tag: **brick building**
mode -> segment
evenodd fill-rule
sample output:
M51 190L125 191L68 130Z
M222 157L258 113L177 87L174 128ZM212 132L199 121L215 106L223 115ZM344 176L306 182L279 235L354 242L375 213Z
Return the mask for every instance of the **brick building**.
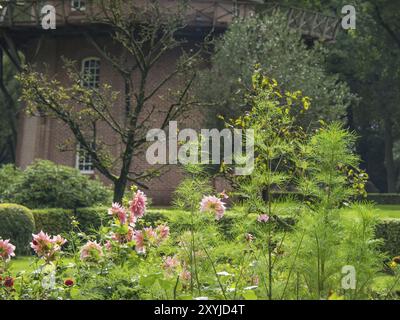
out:
M91 75L88 85L96 87L104 81L112 85L114 90L123 90L122 80L118 78L110 64L104 60L94 46L90 44L83 35L85 28L90 28L90 23L84 18L92 9L93 1L74 0L32 1L10 1L11 4L4 7L0 18L0 28L2 35L0 42L2 49L18 64L18 58L15 53L18 49L23 52L27 62L36 64L40 68L46 66L48 74L62 81L67 81L61 58L63 56L78 62L82 73ZM48 159L57 163L75 167L85 174L98 175L107 183L107 179L98 174L94 167L90 157L78 152L79 146L69 150L60 150L59 146L72 136L68 128L56 119L45 117L30 117L22 113L19 118L17 153L17 165L23 168L36 159ZM216 32L222 32L235 17L245 17L261 9L276 10L279 5L259 6L259 1L227 1L192 0L187 15L187 33L194 44L198 38L198 34L212 29ZM305 35L334 39L338 26L337 19L296 9L286 8L291 26L301 29ZM183 176L176 166L172 166L161 176L152 180L149 184L148 194L156 204L169 204L172 193ZM172 70L181 52L177 49L166 54L158 64L155 72L150 75L150 82L156 82L160 75ZM40 8L46 4L53 4L57 11L57 28L53 30L42 30L40 23ZM111 132L99 127L99 134L115 148L119 148ZM139 155L133 161L134 168L148 166L143 156ZM189 126L195 128L201 127L200 115L196 115ZM122 105L115 107L116 116L123 116ZM159 125L157 117L149 119L155 129ZM162 101L154 98L153 104L162 109ZM100 42L104 40L100 31L97 37ZM175 1L164 0L169 5Z

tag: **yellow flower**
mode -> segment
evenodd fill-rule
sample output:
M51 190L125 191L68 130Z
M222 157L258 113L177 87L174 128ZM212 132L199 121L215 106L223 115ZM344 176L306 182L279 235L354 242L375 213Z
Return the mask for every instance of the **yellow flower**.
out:
M344 300L344 296L341 296L337 294L334 292L329 295L328 300Z

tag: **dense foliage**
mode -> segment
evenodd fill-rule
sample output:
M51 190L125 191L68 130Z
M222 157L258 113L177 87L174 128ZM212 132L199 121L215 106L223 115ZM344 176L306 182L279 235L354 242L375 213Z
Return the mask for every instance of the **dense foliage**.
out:
M344 115L353 98L346 84L337 80L338 76L329 73L324 62L327 56L327 49L317 43L309 47L303 40L301 34L288 28L286 18L279 15L270 16L268 15L249 18L243 20L239 19L231 25L221 38L215 42L215 52L211 56L211 68L200 72L197 93L201 99L211 106L207 110L212 120L220 114L226 117L236 117L250 108L244 99L247 89L251 87L251 79L255 63L259 64L268 75L278 81L282 87L289 91L300 90L312 100L314 108L301 120L304 125L308 126L320 119L329 120L340 120Z
M73 168L55 164L49 161L42 160L38 160L26 168L23 172L10 166L5 166L0 169L0 176L6 177L0 184L0 200L4 202L13 202L21 204L31 208L70 208L89 207L94 205L107 203L111 196L110 190L103 185L100 181L91 179Z
M17 246L17 253L21 254L25 254L29 252L28 245L31 236L35 229L35 223L34 218L31 211L27 208L19 205L13 204L0 204L0 239L9 239L13 244Z

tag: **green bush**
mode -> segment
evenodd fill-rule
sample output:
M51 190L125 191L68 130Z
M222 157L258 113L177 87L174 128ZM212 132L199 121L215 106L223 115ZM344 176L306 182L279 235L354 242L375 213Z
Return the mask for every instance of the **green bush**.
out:
M400 219L383 219L379 221L376 227L375 237L379 239L383 239L383 244L381 247L381 251L387 253L392 257L400 255Z
M29 252L29 243L32 237L32 233L34 232L35 228L34 218L31 211L27 208L20 205L12 204L0 204L0 238L5 239L10 239L11 243L15 245L17 254L25 254Z
M400 204L400 194L394 193L386 193L388 194L380 193L369 193L366 200L374 202L378 204Z
M92 229L98 229L101 225L103 217L107 214L107 208L103 207L94 207L92 208L80 208L75 210L58 208L38 209L32 210L35 222L36 232L43 230L45 232L53 235L66 233L72 230L74 225L72 225L73 219L79 223L78 227L82 231L89 234Z
M111 196L111 191L97 180L92 180L75 169L70 167L55 164L49 161L43 160L38 160L28 167L16 181L13 186L12 191L13 197L12 202L18 203L33 209L36 208L60 208L71 209L83 207L90 207L95 205L109 203Z
M9 164L2 166L0 169L0 203L3 203L11 201L9 200L12 196L12 188L15 182L18 180L22 173L23 172L14 166L14 165Z
M40 209L32 210L35 222L35 232L43 231L52 235L55 235L71 231L72 227L71 223L73 214L72 210L67 209L55 208L51 208L49 209Z

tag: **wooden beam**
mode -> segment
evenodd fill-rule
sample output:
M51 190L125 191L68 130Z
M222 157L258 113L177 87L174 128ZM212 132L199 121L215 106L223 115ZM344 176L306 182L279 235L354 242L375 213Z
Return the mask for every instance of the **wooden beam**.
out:
M286 6L275 2L261 4L253 2L236 0L190 0L188 7L187 25L191 27L226 27L226 24L232 22L236 16L247 17L258 8L262 11L272 14L279 11L287 15L289 26L300 31L304 34L319 38L332 39L336 37L338 30L337 25L339 22L335 17L323 16L319 13L298 8ZM39 2L32 0L25 0L23 6L18 6L14 3L6 4L8 9L4 20L0 22L0 28L14 30L26 28L40 27L40 21ZM94 4L94 0L87 0L86 11L86 15L80 16L68 9L69 0L54 0L53 4L57 7L58 28L70 26L89 26L92 22L89 15L95 15ZM324 27L318 28L322 23L326 23ZM30 11L29 9L35 9L37 13Z

